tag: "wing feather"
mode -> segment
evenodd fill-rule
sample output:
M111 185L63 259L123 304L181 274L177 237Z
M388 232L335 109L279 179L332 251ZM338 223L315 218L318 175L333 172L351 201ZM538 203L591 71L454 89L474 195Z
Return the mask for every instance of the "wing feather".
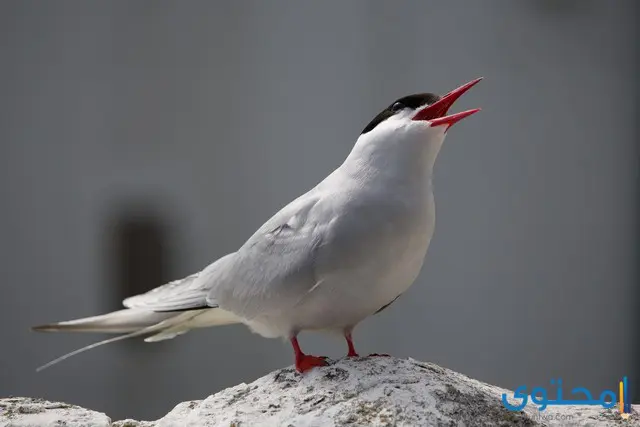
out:
M277 213L249 238L239 250L219 259L200 272L156 288L146 293L128 298L123 302L126 307L148 309L156 312L191 310L207 307L219 307L245 319L251 319L256 316L276 310L283 310L296 304L317 284L314 266L316 250L321 246L325 229L331 225L318 219L333 217L319 213L329 205L318 191L312 191L296 199Z
M123 305L128 308L137 308L146 309L157 312L180 311L191 310L209 307L206 301L206 297L208 290L203 288L202 283L197 280L203 272L199 272L182 279L176 280L156 288L146 293L127 298L123 301Z
M315 271L315 255L322 242L323 230L330 225L318 220L330 216L317 213L327 207L320 193L307 193L284 208L268 221L235 253L235 257L222 269L214 273L210 280L212 286L207 301L248 320L277 311L287 310L297 304L317 283Z

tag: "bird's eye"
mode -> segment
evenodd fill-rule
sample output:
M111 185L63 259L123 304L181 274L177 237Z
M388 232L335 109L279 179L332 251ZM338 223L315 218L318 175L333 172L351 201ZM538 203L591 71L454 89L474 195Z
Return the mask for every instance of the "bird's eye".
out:
M400 102L396 102L392 105L391 110L394 112L396 112L404 108L404 105Z

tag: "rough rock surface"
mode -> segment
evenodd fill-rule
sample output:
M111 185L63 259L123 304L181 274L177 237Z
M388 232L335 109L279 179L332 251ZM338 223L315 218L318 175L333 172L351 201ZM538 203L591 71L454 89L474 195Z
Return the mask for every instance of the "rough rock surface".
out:
M108 427L112 425L109 417L102 413L89 410L76 406L63 403L57 403L46 401L42 399L26 398L5 398L0 400L0 426L33 427L52 427L56 426L77 427L81 426L92 427Z
M502 392L512 396L512 392L480 382L433 364L416 361L382 357L341 360L329 366L313 370L301 376L292 368L286 368L267 375L249 384L243 384L224 390L201 401L182 402L161 419L153 422L127 420L111 423L106 415L74 406L26 398L0 399L0 426L102 426L135 427L204 426L242 427L255 426L317 427L324 426L538 426L546 425L579 426L640 426L640 417L635 411L629 419L623 420L617 410L593 406L551 406L542 412L530 405L520 412L509 412L501 403Z

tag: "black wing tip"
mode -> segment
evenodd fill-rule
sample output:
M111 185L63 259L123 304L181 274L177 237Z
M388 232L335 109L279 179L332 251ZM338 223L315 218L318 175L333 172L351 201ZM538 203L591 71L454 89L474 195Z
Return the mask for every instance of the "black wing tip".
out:
M56 323L51 323L53 324L48 324L33 326L30 329L35 332L51 332L72 331L79 331L83 329L76 325L67 325Z
M55 331L58 329L55 324L44 324L46 325L41 325L33 326L29 329L32 331L37 332L50 332Z

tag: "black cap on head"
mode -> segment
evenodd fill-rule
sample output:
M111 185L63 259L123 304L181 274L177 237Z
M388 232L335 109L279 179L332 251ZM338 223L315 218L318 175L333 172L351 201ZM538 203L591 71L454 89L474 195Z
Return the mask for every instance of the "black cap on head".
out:
M441 97L432 93L423 93L419 94L414 94L403 97L395 101L376 116L364 129L361 134L367 133L375 128L379 124L388 118L394 115L398 112L406 108L414 110L426 105L430 105L439 100Z

